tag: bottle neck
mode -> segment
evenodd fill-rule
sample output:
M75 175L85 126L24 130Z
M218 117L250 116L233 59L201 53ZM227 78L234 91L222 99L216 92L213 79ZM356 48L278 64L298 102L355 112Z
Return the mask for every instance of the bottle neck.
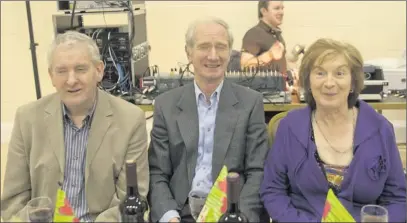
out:
M126 173L127 195L130 196L137 196L138 194L138 186L137 171L137 167L136 163L128 163L126 169Z
M130 197L134 197L138 195L138 190L137 186L129 185L127 187L127 195Z
M227 212L230 213L232 213L237 214L239 211L239 206L238 202L232 202L228 201L228 208Z
M236 182L228 182L227 199L228 197L228 212L231 213L238 213L239 211L239 206L240 190L238 182L234 181Z

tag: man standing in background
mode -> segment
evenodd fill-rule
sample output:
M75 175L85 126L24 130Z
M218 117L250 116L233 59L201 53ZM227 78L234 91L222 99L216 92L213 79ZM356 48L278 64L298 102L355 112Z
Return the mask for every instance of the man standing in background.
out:
M242 57L241 61L242 66L250 64L250 60L259 60L260 65L267 65L273 70L278 70L282 73L286 71L285 42L281 34L281 30L279 27L282 23L284 12L283 1L265 1L263 0L258 2L258 11L259 23L247 31L242 42Z
M282 23L284 15L284 6L282 1L276 1L262 0L258 2L258 15L259 21L257 25L248 30L244 36L242 43L241 67L257 67L258 65L262 68L266 67L267 70L276 71L280 73L285 74L287 70L286 52L285 48L286 48L285 42L281 34L282 32L279 27ZM275 114L275 112L266 112L266 116L265 120L267 124Z

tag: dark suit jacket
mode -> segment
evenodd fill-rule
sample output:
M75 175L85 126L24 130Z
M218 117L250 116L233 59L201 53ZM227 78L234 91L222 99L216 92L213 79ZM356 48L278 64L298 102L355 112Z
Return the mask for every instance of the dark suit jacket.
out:
M195 172L199 136L197 103L193 83L180 87L157 97L155 103L153 128L151 134L151 141L149 151L150 177L150 185L149 202L151 206L151 220L156 223L168 210L175 210L179 212L184 208ZM267 131L265 122L262 96L253 90L231 83L225 80L220 95L216 119L212 166L212 179L216 179L223 165L227 166L229 171L235 171L241 174L241 193L240 206L251 222L259 221L259 217L263 209L259 196L259 189L263 174L263 164L268 150Z

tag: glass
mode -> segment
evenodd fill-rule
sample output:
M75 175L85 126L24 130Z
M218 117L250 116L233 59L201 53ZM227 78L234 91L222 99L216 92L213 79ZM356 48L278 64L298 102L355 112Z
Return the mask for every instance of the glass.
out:
M361 222L388 222L388 213L387 209L381 206L377 205L366 205L362 207L361 214Z
M27 210L28 220L31 222L52 222L53 220L53 205L51 199L47 197L38 197L29 201L27 205Z
M199 215L205 204L206 198L207 197L201 197L193 195L191 196L189 196L189 201L188 199L191 215L196 221L199 216Z

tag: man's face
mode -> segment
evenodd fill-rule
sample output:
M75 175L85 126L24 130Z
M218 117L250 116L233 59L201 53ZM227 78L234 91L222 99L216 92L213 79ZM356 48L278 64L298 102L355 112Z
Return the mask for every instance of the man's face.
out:
M79 43L69 44L60 44L55 50L52 59L52 63L49 69L49 74L53 85L59 94L63 103L70 108L81 108L86 107L92 104L94 99L97 88L97 84L102 80L104 66L102 61L96 62L93 61L89 52L87 44Z
M270 1L267 10L263 8L262 10L263 16L264 19L270 24L275 27L277 27L281 25L283 21L284 13L284 8L283 1Z
M209 82L215 82L223 79L230 59L231 46L229 46L228 41L229 38L226 29L221 25L213 23L208 23L206 24L201 24L196 27L194 35L194 44L191 48L187 46L187 54L189 62L192 63L194 70L194 74L199 78L204 79Z

